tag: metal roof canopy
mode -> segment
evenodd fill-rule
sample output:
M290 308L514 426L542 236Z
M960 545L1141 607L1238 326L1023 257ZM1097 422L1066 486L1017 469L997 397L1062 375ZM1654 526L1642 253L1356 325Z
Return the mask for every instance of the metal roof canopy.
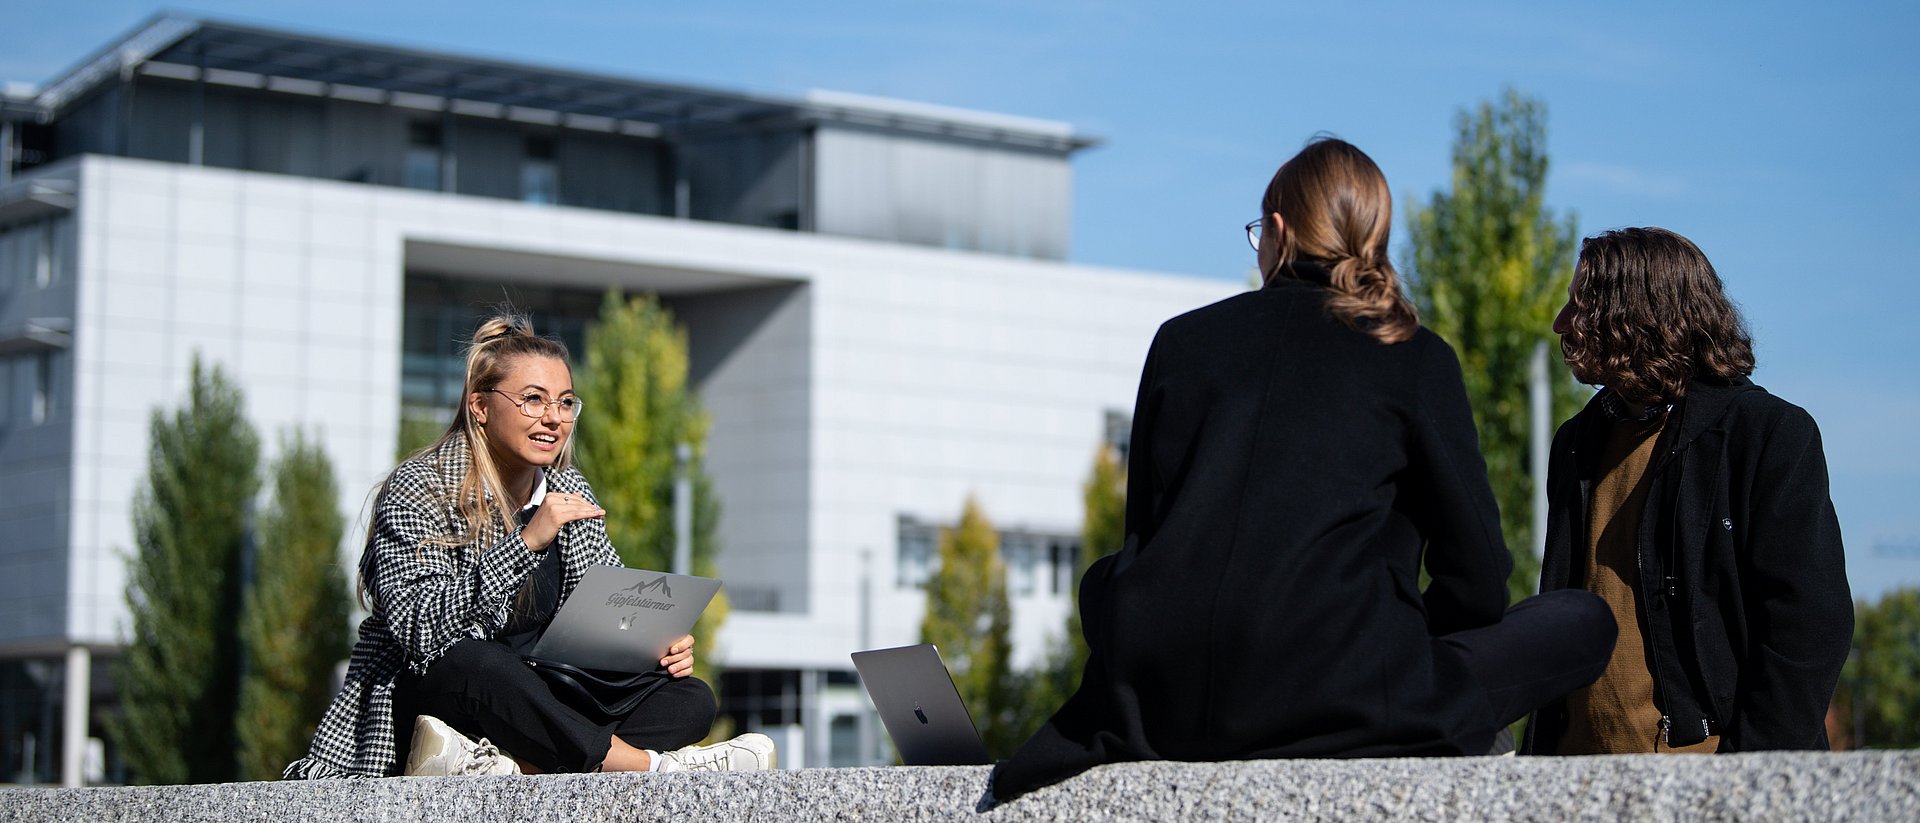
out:
M47 85L35 98L41 120L48 119L104 82L133 73L454 113L649 136L674 135L789 122L845 123L1069 153L1098 142L1062 128L1022 128L1018 118L1001 118L989 125L976 118L946 116L891 107L848 106L845 101L787 100L341 40L226 23L159 15Z

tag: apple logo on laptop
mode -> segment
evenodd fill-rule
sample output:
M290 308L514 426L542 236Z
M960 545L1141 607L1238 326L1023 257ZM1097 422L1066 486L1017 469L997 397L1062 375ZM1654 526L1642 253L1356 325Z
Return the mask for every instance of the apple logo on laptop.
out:
M619 629L623 631L629 630L638 614L621 617L619 623Z
M924 725L929 724L929 720L922 709L922 708L916 705L914 711L916 718Z

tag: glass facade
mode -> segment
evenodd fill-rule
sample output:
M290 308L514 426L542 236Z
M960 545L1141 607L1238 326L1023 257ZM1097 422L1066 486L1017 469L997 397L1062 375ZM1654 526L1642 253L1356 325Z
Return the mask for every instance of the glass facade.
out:
M1002 559L1006 567L1008 592L1015 596L1070 594L1074 586L1080 551L1080 537L1076 534L1011 529L997 531ZM938 546L941 533L948 527L918 520L904 515L897 519L896 588L923 588L939 568Z
M422 445L449 422L463 386L465 370L464 350L474 331L504 300L530 315L537 332L560 339L576 357L582 353L586 326L597 317L602 294L592 290L409 273L405 285L401 389L402 453Z
M71 217L63 216L0 227L0 301L32 294L70 282L76 277L76 223ZM71 359L66 351L37 342L0 356L0 423L41 424L64 413ZM28 297L28 307L37 298Z
M72 217L58 217L0 227L0 295L10 295L27 288L46 288L59 283L71 281L75 275L75 225Z
M559 181L559 170L556 162L555 145L553 138L536 136L525 139L525 154L520 167L521 201L538 204L556 204L560 202Z
M0 784L31 785L57 785L61 779L65 677L65 662L60 659L0 659ZM91 666L91 694L90 725L82 772L89 784L125 784L129 777L126 766L108 737L106 725L119 707L113 687L117 658L95 656Z
M409 139L404 161L403 184L408 188L432 191L442 190L442 142L440 126L433 124L416 122L409 125Z

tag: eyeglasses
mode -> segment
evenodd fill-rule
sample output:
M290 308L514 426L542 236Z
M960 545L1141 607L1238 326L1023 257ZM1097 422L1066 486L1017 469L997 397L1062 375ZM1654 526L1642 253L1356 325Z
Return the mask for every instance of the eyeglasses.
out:
M1264 218L1257 218L1246 224L1245 229L1248 241L1254 250L1258 251L1264 222Z
M487 390L500 394L516 405L524 416L537 419L544 417L549 405L556 407L559 418L564 422L571 422L577 419L582 409L582 402L576 397L570 395L554 401L536 392L531 392L516 398L515 395L495 389Z

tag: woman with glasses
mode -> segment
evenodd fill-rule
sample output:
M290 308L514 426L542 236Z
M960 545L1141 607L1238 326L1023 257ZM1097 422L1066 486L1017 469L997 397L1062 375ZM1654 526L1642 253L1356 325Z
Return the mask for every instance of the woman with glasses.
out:
M1538 705L1594 680L1606 664L1616 631L1606 605L1583 592L1555 592L1507 609L1508 553L1456 357L1447 343L1420 325L1388 258L1392 195L1371 158L1348 143L1326 137L1310 143L1276 172L1248 229L1265 286L1169 320L1159 329L1147 356L1134 410L1124 545L1085 573L1078 602L1090 654L1078 690L1040 730L994 772L992 795L1004 801L1104 762L1154 759L1205 761L1266 758L1488 754L1499 732Z
M434 443L400 464L379 487L359 575L368 609L343 687L323 718L307 756L288 767L289 778L376 777L400 773L421 774L753 769L769 767L774 747L765 736L749 734L710 747L692 746L708 734L717 710L712 690L691 674L693 638L676 641L655 670L597 686L620 691L611 702L558 692L520 658L591 565L620 565L591 488L571 463L573 430L583 405L574 392L565 346L535 334L526 317L507 311L481 324L468 349L463 393L448 430Z

